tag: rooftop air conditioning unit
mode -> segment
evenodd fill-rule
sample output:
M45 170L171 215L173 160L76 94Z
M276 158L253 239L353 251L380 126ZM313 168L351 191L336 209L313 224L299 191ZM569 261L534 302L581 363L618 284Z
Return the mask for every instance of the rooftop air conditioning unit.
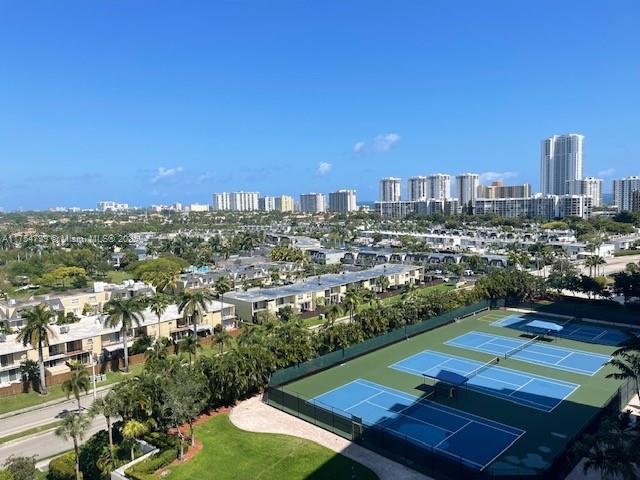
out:
M69 333L70 329L71 328L67 325L64 325L60 327L60 333L62 334Z

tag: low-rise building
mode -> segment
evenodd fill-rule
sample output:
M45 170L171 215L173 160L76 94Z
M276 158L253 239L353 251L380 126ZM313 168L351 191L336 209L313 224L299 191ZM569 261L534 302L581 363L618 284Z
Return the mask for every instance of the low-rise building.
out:
M276 313L282 308L290 307L296 312L315 311L319 306L335 303L340 303L349 288L358 287L374 289L379 278L384 275L389 281L389 287L394 288L420 281L422 274L422 267L393 264L383 264L365 270L354 272L343 272L339 274L328 274L311 277L301 280L289 285L271 288L261 288L244 291L229 292L224 296L226 301L236 306L236 313L241 320L251 322L255 320L258 313L264 311Z

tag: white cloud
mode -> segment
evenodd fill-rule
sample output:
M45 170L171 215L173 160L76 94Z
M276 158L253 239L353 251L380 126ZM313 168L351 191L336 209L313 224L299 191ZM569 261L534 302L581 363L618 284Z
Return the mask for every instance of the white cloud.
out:
M613 168L609 168L598 172L598 176L601 177L607 177L611 176L615 173L615 169Z
M491 182L499 180L505 180L511 178L517 177L520 173L511 171L501 172L496 172L491 171L485 172L480 174L479 178L481 182Z
M354 144L353 151L357 154L370 152L371 153L384 153L389 151L396 144L401 140L401 136L396 133L386 133L375 136L371 142L359 141Z
M158 168L151 180L151 183L155 183L162 179L175 176L184 169L180 166L171 168L160 167Z
M332 164L327 162L320 162L317 170L317 174L322 175L328 174L332 169Z

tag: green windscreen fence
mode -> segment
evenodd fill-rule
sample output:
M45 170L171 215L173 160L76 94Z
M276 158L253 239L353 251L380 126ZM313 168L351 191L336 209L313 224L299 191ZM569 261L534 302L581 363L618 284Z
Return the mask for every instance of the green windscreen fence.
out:
M285 384L306 376L342 363L350 359L366 354L405 339L453 322L458 319L486 309L490 306L499 307L499 302L483 301L454 310L435 317L428 318L418 323L399 328L340 350L335 351L293 366L273 372L268 386L277 386Z

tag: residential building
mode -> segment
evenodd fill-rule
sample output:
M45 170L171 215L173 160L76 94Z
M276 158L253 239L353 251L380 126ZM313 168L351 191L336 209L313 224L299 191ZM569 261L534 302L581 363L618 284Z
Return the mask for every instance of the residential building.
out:
M386 177L381 179L379 185L379 200L382 202L398 202L401 198L401 179L394 177Z
M258 192L229 192L213 193L213 211L223 211L227 210L244 212L245 211L256 211L259 209Z
M49 345L43 347L43 352L46 376L70 371L66 362L77 360L86 364L91 363L92 357L104 362L124 349L119 326L106 326L104 317L100 315L84 316L76 323L61 325L50 324ZM143 313L141 324L135 324L129 334L128 348L132 346L137 336L143 335L168 337L177 340L193 331L193 326L179 311L177 305L173 304L162 314L159 322L157 316L147 308ZM37 346L23 346L15 334L0 334L0 385L21 382L20 364L26 359L38 361ZM213 333L214 326L221 325L228 327L235 325L235 305L213 301L208 303L198 326L198 335Z
M189 204L186 209L189 213L205 212L209 211L209 205L205 204L192 203L194 204ZM179 211L182 209L182 205L176 204L179 205L179 210L177 207L176 210Z
M427 176L413 176L408 179L407 185L408 201L414 201L425 200L430 197L428 197L427 180Z
M225 301L235 305L236 313L241 320L247 322L255 321L259 312L268 312L277 313L281 308L290 307L298 313L316 310L319 306L340 303L349 288L358 287L373 289L377 287L378 280L382 275L388 279L390 288L398 288L410 283L417 283L422 275L422 267L396 264L383 264L366 270L336 274L326 274L301 280L289 285L270 288L262 288L230 292L225 295Z
M627 211L632 209L633 193L638 190L640 190L640 176L631 176L625 178L613 181L613 190L614 202L618 209L618 211Z
M265 197L260 197L259 200L259 210L262 211L268 212L276 210L275 201L275 197L267 196Z
M325 203L325 196L320 193L308 193L300 195L300 211L307 213L320 213L325 212L326 208Z
M477 196L477 189L479 182L479 175L472 173L464 173L456 176L457 195L461 208L472 206Z
M569 194L576 195L586 195L592 197L592 207L601 207L603 204L603 181L604 180L592 177L585 177L578 180L572 180L568 181L569 187Z
M541 180L541 193L546 194L561 195L570 193L569 181L582 179L583 175L583 148L584 136L577 134L567 134L565 135L554 135L546 139L541 142L541 172L540 176Z
M294 211L294 202L293 197L285 195L275 196L275 210L282 212L290 212Z
M394 218L403 218L410 214L415 212L415 206L416 202L408 201L399 201L381 201L375 202L375 213L383 217Z
M543 195L539 194L531 197L513 198L479 198L475 200L474 214L482 215L493 214L509 218L518 217L539 218L547 220L572 216L588 219L592 213L592 200L590 196L582 195Z
M631 210L635 212L640 212L640 190L635 190L632 195L632 206Z
M130 209L128 203L118 203L114 201L101 201L97 203L97 210L101 212L124 212Z
M342 189L335 192L329 193L329 211L334 212L351 212L357 210L356 197L356 190L350 190Z
M523 198L531 196L531 188L529 184L515 185L506 185L501 181L494 181L490 186L478 185L477 196L479 198Z
M230 194L227 192L222 192L220 193L214 193L213 195L212 210L217 211L225 211L230 210Z
M426 198L431 199L448 200L451 196L451 177L447 174L438 173L427 176L426 193Z

